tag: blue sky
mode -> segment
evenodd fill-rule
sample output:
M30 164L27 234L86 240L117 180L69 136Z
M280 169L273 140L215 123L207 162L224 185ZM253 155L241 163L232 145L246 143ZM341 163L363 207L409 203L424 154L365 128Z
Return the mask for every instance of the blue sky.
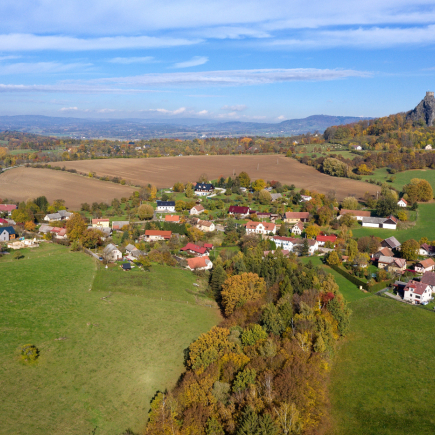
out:
M318 114L365 116L382 116L411 109L421 100L427 90L435 90L435 1L389 0L344 1L245 0L231 1L167 0L163 2L143 0L63 0L15 0L0 2L0 115L34 114L56 116L114 118L155 118L194 117L211 119L272 122Z

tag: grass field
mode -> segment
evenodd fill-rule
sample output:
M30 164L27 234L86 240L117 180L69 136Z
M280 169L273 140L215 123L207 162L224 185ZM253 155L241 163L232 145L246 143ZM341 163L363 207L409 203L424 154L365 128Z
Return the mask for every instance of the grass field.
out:
M353 311L351 322L351 331L339 349L333 365L330 388L332 407L333 430L330 435L419 435L435 433L435 419L433 411L435 405L435 396L433 392L435 355L432 342L435 325L435 313L376 296L351 302L350 307Z
M408 229L400 230L396 230L380 229L364 227L364 228L358 223L358 227L352 228L353 237L361 237L370 235L374 235L382 238L386 238L392 236L396 237L401 243L409 239L414 239L418 241L423 237L426 237L430 240L435 240L435 225L433 225L433 219L435 215L435 203L428 203L424 204L419 204L417 221L415 226Z
M394 181L387 184L390 185L399 191L402 191L403 186L407 184L414 178L418 178L427 180L431 185L435 193L435 170L433 170L428 168L423 170L411 170L397 173L392 176L395 177ZM365 176L361 177L365 180L369 179L373 179L377 181L386 182L387 178L391 177L386 168L379 168L374 171L373 175Z
M173 385L183 370L183 351L192 341L219 321L219 316L215 310L193 304L194 297L184 290L189 287L193 289L194 275L189 272L160 266L153 267L151 272L123 272L119 269L97 270L94 260L81 253L73 253L58 245L48 244L30 252L23 251L25 258L17 261L6 255L0 261L0 303L2 307L0 349L1 372L0 379L1 402L0 413L0 434L41 435L49 434L118 435L129 426L137 432L146 421L150 400L156 391ZM35 344L42 352L36 364L28 366L18 360L18 346L29 343ZM89 290L96 275L93 291Z

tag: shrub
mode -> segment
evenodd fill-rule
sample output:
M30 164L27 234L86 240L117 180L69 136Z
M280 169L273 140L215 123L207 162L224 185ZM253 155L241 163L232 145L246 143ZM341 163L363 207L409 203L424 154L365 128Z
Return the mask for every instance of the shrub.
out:
M36 360L39 356L39 351L36 346L30 344L26 344L26 345L21 346L21 359L27 362L31 362L36 361Z

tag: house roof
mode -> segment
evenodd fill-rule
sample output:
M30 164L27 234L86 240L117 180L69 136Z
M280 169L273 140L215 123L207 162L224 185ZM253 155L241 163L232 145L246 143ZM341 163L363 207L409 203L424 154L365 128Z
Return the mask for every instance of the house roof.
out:
M256 215L257 213L257 217L270 217L271 215L271 213L265 212L257 212Z
M117 230L122 229L122 227L127 226L131 223L128 221L113 221L112 224L112 229Z
M435 286L435 273L433 272L427 271L429 272L425 272L420 280L420 282L433 286Z
M40 229L39 227L39 232L42 233L47 233L51 231L52 227L46 224L41 224Z
M272 200L276 200L282 198L282 194L280 193L271 193L271 196Z
M201 205L197 205L192 208L195 209L198 211L203 211L205 210L203 206Z
M402 202L407 205L408 204L406 200L403 198L401 198L398 202L398 203Z
M17 207L15 204L14 204L0 204L0 212L10 212L18 208Z
M186 246L180 249L182 251L192 251L199 254L203 254L207 252L207 248L205 247L199 247L199 246L189 242Z
M128 244L125 248L126 250L131 251L137 250L137 249L134 245L130 244Z
M351 214L355 216L368 217L372 216L370 211L358 210L341 209L339 213L341 217L342 216L346 214Z
M187 262L190 269L205 268L210 262L209 258L208 256L204 256L202 257L196 257L187 259Z
M407 285L405 286L404 291L410 291L415 294L422 295L424 294L428 285L420 282L413 281L409 281Z
M229 213L240 214L247 214L250 212L250 208L249 207L237 206L230 206L229 209Z
M264 222L260 222L248 221L245 225L247 229L256 229L259 225L263 225L264 229L268 231L272 231L275 229L276 225L273 223Z
M320 242L335 242L337 238L338 237L334 234L335 235L318 235L316 238L317 241Z
M273 239L276 240L286 241L294 243L297 239L296 238L280 236L274 236Z
M156 201L158 207L175 207L175 201L163 201L157 200L159 201Z
M92 219L92 224L96 224L102 222L109 222L109 219Z
M66 229L64 228L57 227L53 227L51 230L51 232L58 234L60 236L64 236L66 233Z
M284 215L285 219L308 219L309 217L309 212L285 212Z
M166 239L170 239L172 234L172 231L153 230L146 230L145 232L145 236L160 236Z
M426 252L431 253L435 251L435 246L429 245L426 243L425 243L421 245L421 249L424 249Z
M179 222L180 220L180 216L178 215L166 215L165 217L165 221L168 222Z
M48 214L44 217L47 218L50 220L60 220L62 219L62 215L59 213L58 212L54 213Z
M1 225L9 223L8 222L8 221L2 218L0 218L0 223Z
M197 183L197 185L195 187L195 191L199 190L204 191L204 190L207 191L215 189L213 188L215 187L211 184L207 183Z
M301 230L305 229L304 228L304 224L300 221L299 221L292 227L295 228L293 227L297 227Z
M309 246L311 247L316 245L317 243L317 241L315 240L306 238L302 239L298 238L300 239L294 239L294 244L300 245L304 244L304 241L307 240Z
M16 233L13 227L11 226L8 227L2 227L0 230L1 234L2 233L5 231L9 233L11 235L17 234Z
M213 225L213 222L204 220L198 220L197 225L203 226L210 227Z
M429 268L427 267L435 266L435 263L433 259L432 258L428 258L428 259L423 260L416 264L424 268Z
M394 255L390 248L386 247L382 247L384 248L379 249L375 255L379 253L380 253L381 256L391 257L395 256Z
M106 254L107 254L113 251L113 250L117 250L118 248L113 244L112 243L108 244L103 250L103 253Z
M362 222L364 223L381 224L385 222L386 218L374 217L363 217Z
M384 242L392 249L394 249L401 246L401 243L393 236L388 238L383 241Z
M378 260L378 263L389 264L395 264L397 267L402 268L405 266L406 266L406 260L401 258L392 257L384 256L380 256Z
M213 249L213 244L209 243L204 243L204 244L203 246L208 249Z

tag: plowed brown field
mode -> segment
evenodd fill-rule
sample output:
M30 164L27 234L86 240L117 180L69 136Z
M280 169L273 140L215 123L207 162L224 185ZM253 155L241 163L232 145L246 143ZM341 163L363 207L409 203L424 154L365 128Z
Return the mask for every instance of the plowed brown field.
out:
M284 184L293 184L297 187L324 193L334 189L339 200L351 194L361 198L368 191L375 194L379 187L366 183L350 179L333 177L320 173L313 168L302 164L293 159L274 155L244 156L194 156L136 159L116 159L94 160L62 162L68 169L73 168L81 172L86 173L93 171L100 176L117 176L137 185L154 184L159 188L169 187L178 181L184 182L197 181L200 174L206 173L210 180L222 176L226 177L245 170L252 179L262 178L266 180L277 180Z
M47 169L27 168L22 167L6 171L0 175L0 198L9 198L18 201L26 201L40 196L45 195L50 202L56 199L64 199L68 207L73 210L78 210L83 202L91 203L95 201L100 202L110 202L115 198L128 197L135 189L131 187L84 177L66 172Z

